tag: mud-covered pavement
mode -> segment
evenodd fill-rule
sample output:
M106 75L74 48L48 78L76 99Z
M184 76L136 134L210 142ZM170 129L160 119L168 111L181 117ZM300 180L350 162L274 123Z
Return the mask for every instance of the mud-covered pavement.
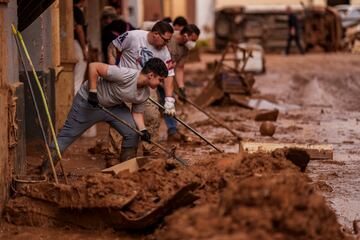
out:
M201 197L192 205L179 210L170 215L159 225L144 233L132 233L110 230L85 230L72 226L44 224L40 227L21 226L2 222L0 229L0 237L11 239L39 238L44 239L59 239L65 236L70 239L137 239L141 238L156 239L314 239L346 239L345 234L341 231L337 220L351 233L353 220L360 218L359 198L360 188L358 176L360 159L357 147L360 141L360 119L358 93L360 89L360 69L355 68L360 64L360 60L357 55L337 54L331 55L317 54L301 56L266 56L267 74L256 76L255 88L260 91L253 97L270 101L281 111L276 124L277 128L273 137L262 137L259 132L260 122L253 121L258 110L248 110L235 105L213 106L206 109L241 135L246 141L265 142L309 143L329 143L334 145L334 160L311 160L305 173L301 173L297 167L283 157L275 157L268 155L252 155L242 160L236 155L229 153L238 151L238 142L224 129L219 128L204 115L189 106L182 106L182 116L198 130L229 154L219 154L196 137L182 129L191 138L189 143L177 145L176 153L188 160L191 165L192 177L182 178L182 173L188 177L190 173L178 166L175 170L176 174L170 182L177 183L176 177L183 183L196 182L199 186L193 193ZM92 155L86 150L95 145L96 139L82 138L73 144L64 156L65 170L75 175L83 175L96 172L105 167L103 156L99 154ZM190 98L194 99L204 86L207 77L206 63L220 56L212 55L203 55L201 63L191 64L187 69L188 90ZM143 195L156 200L155 205L171 193L170 189L163 195ZM105 126L99 125L99 139L103 138L106 134ZM30 166L38 164L38 156L30 156L29 161ZM139 186L137 181L132 181L134 190ZM146 189L157 192L149 184ZM161 170L161 163L153 167ZM156 179L152 179L150 183L156 183ZM169 176L175 172L169 170ZM166 138L162 131L161 137Z
M268 100L277 104L280 114L276 123L277 129L273 138L261 136L259 132L260 123L253 121L255 112L233 107L222 108L218 107L212 108L212 112L224 120L246 139L252 141L298 143L328 143L334 146L334 161L311 161L306 171L314 181L321 181L330 186L322 192L338 215L339 221L347 227L352 228L353 219L360 219L360 201L358 197L360 193L360 181L357 175L360 169L360 159L358 147L360 140L360 101L358 97L360 90L360 71L358 67L360 60L357 55L341 54L313 54L304 56L294 55L287 56L276 55L266 56L267 74L257 76L255 87L260 93L258 98ZM223 134L227 139L232 137L225 130L216 129L215 135ZM234 151L233 146L223 146L230 151ZM213 127L204 126L204 131ZM197 115L194 119L200 119Z

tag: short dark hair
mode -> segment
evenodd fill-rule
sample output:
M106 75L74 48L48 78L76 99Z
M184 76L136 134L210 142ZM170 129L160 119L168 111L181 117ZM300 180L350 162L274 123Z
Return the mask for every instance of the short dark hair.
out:
M190 35L194 33L198 36L200 35L200 29L194 24L189 24L185 26L184 26L182 30L181 29L180 34L186 34Z
M165 22L171 23L172 21L171 17L165 17L161 20Z
M154 26L152 28L151 32L158 32L163 35L164 34L167 32L173 33L174 31L172 27L169 23L163 21L160 21L156 22Z
M188 24L187 20L183 17L181 16L177 16L179 17L176 17L173 23L174 27L175 25L184 26Z
M73 3L74 5L79 3L81 0L73 0Z
M168 75L168 70L166 64L161 59L157 58L152 58L147 61L142 69L141 73L146 74L152 72L157 75L161 77L166 78Z

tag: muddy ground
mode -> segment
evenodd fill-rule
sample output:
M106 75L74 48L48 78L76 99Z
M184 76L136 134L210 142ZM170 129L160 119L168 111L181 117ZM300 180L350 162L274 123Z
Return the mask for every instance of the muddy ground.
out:
M251 155L242 160L236 153L239 145L232 135L209 120L205 116L189 106L180 107L183 117L218 146L224 149L228 154L219 154L189 133L190 143L178 144L176 152L190 162L190 171L160 158L135 175L127 173L119 175L116 180L96 176L97 172L105 167L104 155L90 154L87 150L106 135L106 125L98 125L98 138L81 138L71 146L64 156L65 169L75 177L69 179L82 190L87 188L89 181L96 186L108 186L106 196L109 192L131 197L131 190L139 192L134 201L128 205L121 211L133 218L145 215L148 210L162 204L177 190L189 183L197 183L197 188L191 192L199 198L194 203L172 213L157 225L142 232L115 231L107 226L101 229L89 230L63 219L55 221L48 215L34 227L26 226L30 224L24 216L32 210L23 206L33 200L17 198L9 206L17 213L6 217L10 221L1 220L0 237L6 239L59 239L65 236L69 239L336 239L346 239L352 231L352 221L360 218L360 184L358 176L360 160L358 146L360 139L360 119L358 94L360 90L360 59L357 55L339 54L310 54L305 56L293 55L289 56L273 55L266 56L266 74L256 76L255 88L259 91L253 97L272 101L270 108L277 107L280 111L276 124L277 129L273 137L262 137L259 132L260 122L253 121L258 110L248 110L235 105L210 106L207 110L225 122L247 141L306 143L328 143L334 146L334 160L311 160L304 174L300 172L299 168L283 157L260 154ZM211 62L220 56L203 54L201 62L187 66L188 93L193 100L211 76L207 75L206 63ZM30 169L41 162L36 153L28 157ZM102 187L95 187L95 196L103 196ZM166 134L162 125L160 137L165 140ZM75 200L75 207L86 202Z

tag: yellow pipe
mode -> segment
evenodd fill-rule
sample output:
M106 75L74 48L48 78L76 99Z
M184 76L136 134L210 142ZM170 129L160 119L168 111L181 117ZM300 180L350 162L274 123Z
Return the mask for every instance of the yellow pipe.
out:
M66 184L68 184L67 177L64 171L62 164L62 157L59 148L56 136L49 111L47 102L41 85L36 72L28 51L21 34L15 27L16 26L12 25L12 30L16 37L17 35L23 48L25 54L28 60L32 70L35 80L40 92L42 100L43 101L47 117L51 131L51 133L53 137L56 150L59 158L60 166L64 175L65 180Z

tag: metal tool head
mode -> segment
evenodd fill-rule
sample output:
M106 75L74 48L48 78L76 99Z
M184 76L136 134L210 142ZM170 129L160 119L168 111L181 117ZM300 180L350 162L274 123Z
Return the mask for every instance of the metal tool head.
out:
M174 158L176 160L182 164L184 166L188 166L188 165L187 161L177 156L176 155L175 150L176 152L176 148L172 148L171 151L170 157Z

